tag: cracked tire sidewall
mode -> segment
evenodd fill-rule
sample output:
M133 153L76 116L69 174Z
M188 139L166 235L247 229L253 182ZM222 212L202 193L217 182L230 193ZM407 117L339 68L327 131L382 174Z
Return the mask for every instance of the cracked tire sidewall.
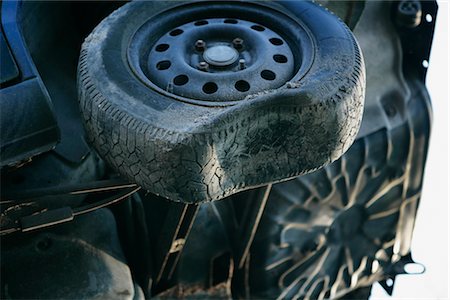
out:
M286 14L299 19L313 36L315 44L313 63L307 74L301 78L296 78L281 88L250 96L235 106L223 108L202 107L174 100L146 87L127 69L125 55L122 50L126 48L126 42L139 25L139 21L173 4L155 2L129 3L117 10L101 22L86 39L82 46L78 70L78 87L80 107L90 142L110 165L126 177L153 193L175 201L194 203L221 199L242 190L265 184L284 180L313 171L339 158L353 142L358 131L362 116L365 87L365 72L361 51L353 35L342 21L316 4L302 1L297 3L287 2ZM113 40L117 48L109 47Z

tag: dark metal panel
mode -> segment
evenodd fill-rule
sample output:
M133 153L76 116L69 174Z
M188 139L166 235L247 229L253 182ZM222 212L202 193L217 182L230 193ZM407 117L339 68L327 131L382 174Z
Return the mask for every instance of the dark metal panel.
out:
M59 130L50 107L48 95L44 93L44 88L38 78L34 78L23 82L0 90L0 134L1 138L0 143L0 147L1 157L0 166L9 165L26 159L37 154L50 150L55 146L59 138Z
M0 167L14 164L54 148L59 140L59 129L54 115L50 97L37 72L23 39L17 19L20 8L21 2L17 1L6 1L1 3L1 28L5 38L5 47L9 46L10 51L10 59L18 68L11 76L19 77L18 83L0 90L0 138ZM2 53L2 68L4 63Z
M6 41L2 32L0 32L0 86L18 77L19 75L19 71L10 51Z

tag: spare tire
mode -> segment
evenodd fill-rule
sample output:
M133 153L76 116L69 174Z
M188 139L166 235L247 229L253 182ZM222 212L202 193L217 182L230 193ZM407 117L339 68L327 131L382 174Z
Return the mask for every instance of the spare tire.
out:
M78 72L79 101L89 139L104 159L122 174L151 192L172 200L192 203L220 199L244 189L288 179L314 170L339 158L351 145L358 131L362 115L365 89L365 72L360 49L350 30L335 16L316 4L302 1L272 2L205 1L193 2L165 1L144 1L128 3L103 20L86 39L82 46Z

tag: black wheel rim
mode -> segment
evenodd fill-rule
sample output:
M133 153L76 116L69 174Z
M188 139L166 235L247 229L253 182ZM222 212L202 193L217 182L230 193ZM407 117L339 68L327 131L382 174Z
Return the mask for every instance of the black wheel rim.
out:
M246 98L247 96L279 88L294 78L301 77L307 70L312 60L312 40L301 24L283 13L263 5L244 3L228 3L215 2L182 5L168 10L150 19L138 29L129 43L128 58L131 69L146 85L172 98L203 105L227 105Z

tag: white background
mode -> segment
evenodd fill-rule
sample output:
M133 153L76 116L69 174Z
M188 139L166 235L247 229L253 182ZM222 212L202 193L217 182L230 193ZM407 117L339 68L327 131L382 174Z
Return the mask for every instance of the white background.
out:
M449 100L449 1L438 1L439 7L433 44L431 50L431 54L427 79L427 85L432 101L434 118L432 128L430 144L421 199L413 238L412 251L413 259L425 265L427 271L421 275L403 275L397 277L392 298L388 296L378 284L374 285L371 299L449 299L449 180Z

